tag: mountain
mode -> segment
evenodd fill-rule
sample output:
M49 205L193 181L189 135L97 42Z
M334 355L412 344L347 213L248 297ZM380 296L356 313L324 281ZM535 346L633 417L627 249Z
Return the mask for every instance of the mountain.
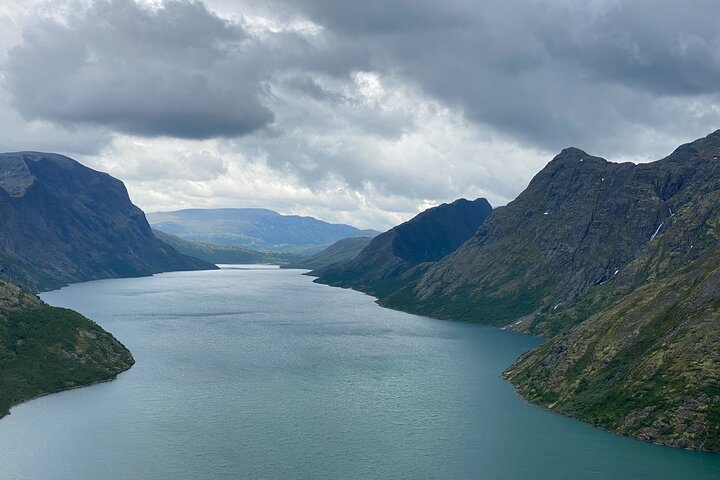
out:
M222 209L191 209L168 212L155 212L147 215L153 228L188 240L207 242L217 244L229 244L245 246L260 250L275 249L279 246L288 247L296 247L314 245L326 246L344 238L359 236L375 236L377 232L370 230L360 230L349 225L328 223L314 218L291 215L282 215L271 210L248 208L224 208Z
M540 348L522 357L506 374L524 396L536 403L614 431L662 444L720 452L720 243L720 135L720 130L707 137L680 147L671 156L652 164L637 166L650 190L646 195L659 203L657 225L633 260L617 267L617 272L603 284L592 286L563 308L540 315L527 326L532 330L549 331L548 325L559 325L561 332ZM615 220L616 229L625 230L626 215Z
M152 230L156 237L182 254L215 264L286 264L296 261L300 261L303 257L297 255L285 253L261 252L235 245L221 245L204 242L189 241L157 230Z
M0 417L7 414L11 406L40 395L112 379L132 366L134 361L129 351L108 333L91 321L79 314L70 310L48 306L35 296L8 282L0 281Z
M504 374L529 401L613 431L662 444L720 452L720 197L720 130L700 140L681 146L666 158L648 164L612 163L572 147L560 152L513 202L492 212L470 239L453 252L419 272L405 276L380 297L383 305L431 316L477 322L546 336L550 340L522 357ZM376 273L373 261L367 261L365 267Z
M544 322L542 314L564 305L589 289L611 280L632 260L636 258L676 221L675 214L695 200L689 197L713 190L717 133L692 144L683 146L666 159L649 164L612 163L574 148L565 149L549 163L514 201L494 212L468 242L441 262L433 266L409 289L394 299L397 303L410 302L413 310L438 317L459 319L497 325L520 321L530 332L550 335L567 326Z
M67 157L55 154L34 152L0 153L0 216L3 220L0 230L0 278L8 279L34 290L57 288L65 283L104 278L148 275L164 271L216 268L208 263L182 255L155 237L141 210L131 203L123 183L107 174L90 169Z
M379 297L381 302L388 293L407 282L409 277L415 276L453 251L471 237L492 211L490 204L484 198L471 201L460 199L450 204L444 204L428 209L410 220L376 237L350 262L329 267L320 271L310 273L319 275L318 282L337 286L354 288Z
M317 271L328 268L332 265L347 263L355 258L371 241L372 237L351 237L336 242L320 252L314 255L300 259L294 262L284 265L283 268L288 268L305 269Z

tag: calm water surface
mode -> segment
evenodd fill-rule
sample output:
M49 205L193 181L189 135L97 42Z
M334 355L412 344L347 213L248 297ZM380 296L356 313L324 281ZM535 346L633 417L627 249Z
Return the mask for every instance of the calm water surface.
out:
M360 293L313 284L309 278L291 270L249 268L165 274L149 278L100 281L78 284L42 296L50 304L77 309L116 335L134 354L138 364L113 382L44 397L13 408L12 415L0 421L0 478L10 480L363 479L720 479L720 457L654 446L610 434L527 404L498 376L517 356L539 343L531 337L467 324L438 321L384 309Z

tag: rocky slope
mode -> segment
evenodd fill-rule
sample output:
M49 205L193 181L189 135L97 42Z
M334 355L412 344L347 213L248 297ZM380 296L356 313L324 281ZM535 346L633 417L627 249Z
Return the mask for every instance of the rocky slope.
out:
M284 253L262 252L236 245L221 245L205 242L190 241L156 230L152 230L156 237L182 254L215 264L287 264L291 262L299 261L303 258L294 254Z
M91 321L79 314L70 310L47 306L37 297L8 282L0 281L0 417L7 414L11 406L40 395L112 379L132 366L134 361L129 351L108 333Z
M132 204L123 183L108 175L83 166L74 160L60 155L34 152L0 153L0 216L3 220L0 230L0 278L8 279L34 290L55 288L67 283L102 278L146 275L165 271L216 268L208 263L182 255L154 236L142 211Z
M337 286L354 288L379 297L381 303L385 296L421 273L433 263L442 259L469 239L493 210L485 198L472 201L460 199L450 204L445 204L426 210L410 220L376 237L351 262L329 267L310 274L319 274L318 282Z
M656 195L668 211L635 258L625 264L604 284L592 287L565 306L539 315L526 325L532 331L561 331L546 344L522 357L506 374L524 396L537 403L608 429L658 443L720 452L720 243L720 131L708 137L681 147L668 158L642 167L653 172Z
M351 237L336 242L317 254L303 258L293 262L283 265L283 268L290 268L314 270L316 274L321 271L331 267L350 262L371 242L372 238L368 237Z

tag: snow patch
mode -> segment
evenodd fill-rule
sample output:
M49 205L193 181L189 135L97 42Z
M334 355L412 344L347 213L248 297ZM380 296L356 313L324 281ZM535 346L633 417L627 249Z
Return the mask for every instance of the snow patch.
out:
M650 241L652 241L655 239L663 225L664 225L664 222L662 222L657 228L653 235L651 236Z

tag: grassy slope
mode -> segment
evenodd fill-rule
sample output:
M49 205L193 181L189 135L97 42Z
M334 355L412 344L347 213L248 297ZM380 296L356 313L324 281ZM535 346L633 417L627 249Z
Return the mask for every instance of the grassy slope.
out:
M7 414L11 406L40 395L109 380L131 367L134 361L130 352L107 332L90 320L71 310L47 306L36 297L7 282L0 282L0 416Z
M676 273L639 288L626 297L521 358L506 374L524 396L533 402L608 429L659 443L689 448L720 451L720 271L720 248L711 254L696 260Z

